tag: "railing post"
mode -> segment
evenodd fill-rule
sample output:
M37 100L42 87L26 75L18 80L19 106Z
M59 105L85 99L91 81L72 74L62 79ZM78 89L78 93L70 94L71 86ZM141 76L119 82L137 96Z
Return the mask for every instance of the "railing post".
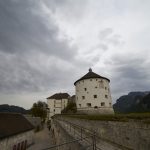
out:
M82 126L81 128L81 141L82 139Z
M96 150L96 132L94 130L94 133L92 137L92 144L93 150Z

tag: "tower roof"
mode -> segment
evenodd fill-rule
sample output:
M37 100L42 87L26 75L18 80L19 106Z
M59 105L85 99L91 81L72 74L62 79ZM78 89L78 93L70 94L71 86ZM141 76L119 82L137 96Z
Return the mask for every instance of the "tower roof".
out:
M109 83L111 81L107 78L99 75L91 71L93 70L90 68L88 73L86 74L75 82L74 81L74 85L78 82L85 79L98 78L104 79L108 80Z

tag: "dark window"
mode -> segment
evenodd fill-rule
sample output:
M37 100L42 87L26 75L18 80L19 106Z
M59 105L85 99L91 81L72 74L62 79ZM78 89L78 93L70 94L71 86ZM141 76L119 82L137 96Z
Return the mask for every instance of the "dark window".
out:
M87 103L87 106L90 107L91 107L91 103Z
M55 113L55 108L54 111Z
M105 103L103 102L101 102L101 106L105 106Z
M82 99L85 99L85 96L82 96Z
M97 107L99 106L94 106L95 109L99 108Z
M16 145L14 145L13 148L13 150L16 150Z
M97 95L94 95L94 98L97 98Z
M85 92L87 89L88 88L84 88Z
M99 86L100 88L104 88L104 84L102 79L100 82L99 80Z
M107 87L105 87L105 90L107 90Z
M17 148L17 150L20 150L20 143L18 143Z
M81 104L79 104L79 107L81 107Z
M109 106L111 106L111 103L109 103Z
M25 140L25 143L24 150L26 150L27 146L27 140Z
M105 98L108 98L108 95L105 95Z
M89 80L92 81L92 79Z
M97 79L96 80L97 82Z
M21 150L24 150L24 142L25 141L21 142Z
M98 86L94 87L97 88L97 87Z

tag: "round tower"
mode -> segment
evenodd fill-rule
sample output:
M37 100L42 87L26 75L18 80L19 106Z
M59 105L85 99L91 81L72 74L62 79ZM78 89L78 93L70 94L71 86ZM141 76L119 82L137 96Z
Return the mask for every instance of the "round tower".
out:
M76 99L76 103L78 112L91 114L94 113L106 114L110 114L114 113L112 106L112 101L111 97L110 86L109 85L110 81L108 78L104 77L101 76L91 71L93 70L90 68L88 73L79 79L74 83L75 87Z

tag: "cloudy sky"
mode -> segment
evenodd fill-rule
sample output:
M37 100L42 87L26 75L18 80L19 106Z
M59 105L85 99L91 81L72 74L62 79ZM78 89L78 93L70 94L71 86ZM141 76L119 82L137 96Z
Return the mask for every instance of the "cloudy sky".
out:
M122 95L132 91L146 91L150 90L150 49L150 0L37 0L1 0L0 3L0 105L5 103L21 106L25 108L30 108L35 101L42 100L56 92L67 92L70 94L74 94L74 87L73 83L82 76L87 73L89 67L92 67L93 71L110 79L112 83L110 83L113 101L113 103Z

